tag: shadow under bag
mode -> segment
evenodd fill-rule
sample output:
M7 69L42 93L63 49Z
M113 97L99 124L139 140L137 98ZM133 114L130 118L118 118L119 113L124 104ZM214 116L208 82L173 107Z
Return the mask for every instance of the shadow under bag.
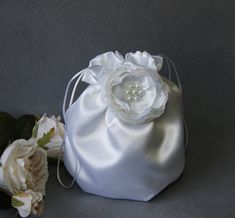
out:
M127 53L124 58L119 52L109 52L99 55L91 60L88 67L77 74L70 80L66 90L63 108L65 123L64 164L69 172L82 189L86 192L110 198L149 201L168 185L177 179L183 171L185 162L185 133L181 86L179 82L179 87L169 80L159 75L164 59L171 70L170 63L174 65L168 57L162 56L153 56L146 52ZM75 92L80 80L89 84L82 94L73 103ZM74 79L77 79L72 92L68 109L65 108L69 88ZM58 174L59 182L63 185Z

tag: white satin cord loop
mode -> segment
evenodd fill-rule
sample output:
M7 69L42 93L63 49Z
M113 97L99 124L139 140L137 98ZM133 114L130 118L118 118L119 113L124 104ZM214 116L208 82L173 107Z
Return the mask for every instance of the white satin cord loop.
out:
M170 63L172 66L174 71L173 71L175 74L177 81L177 86L178 84L180 91L181 89L181 93L183 91L182 88L181 82L179 77L177 69L174 63L171 58L170 59L167 55L161 54L158 56L163 56L161 57L165 58L167 66L168 66L168 79L171 80L171 75L172 77L171 72L171 68ZM154 55L153 57L155 57Z
M73 102L74 97L76 90L77 87L80 81L85 73L85 71L88 69L85 69L81 71L74 75L70 80L67 85L64 98L63 103L63 107L62 112L63 110L63 116L65 124L66 124L66 118L65 114L66 110L66 105L68 94L69 89L72 82L78 77L78 78L73 88L70 99L69 104L69 106L71 106Z
M70 101L69 102L69 106L71 106L73 102L74 96L78 85L82 78L84 74L86 69L83 70L79 72L71 78L67 85L63 102L63 116L65 124L65 129L66 127L66 122L67 122L65 114L66 110L66 105L68 94L68 93L70 86L75 79L77 78L77 80L75 84L71 93ZM61 147L57 163L57 179L59 183L63 188L68 189L72 188L76 180L76 178L78 170L77 164L76 162L75 170L75 174L74 174L72 182L68 185L65 185L62 181L60 175L60 168L61 156L64 152L64 142L63 145Z
M167 66L168 66L168 79L171 80L171 68L170 64L172 65L173 69L173 71L175 74L177 82L178 85L180 90L181 90L183 96L183 92L181 83L179 75L176 67L174 63L171 58L170 59L167 55L161 54L158 56L163 56L161 57L165 58ZM184 117L184 122L185 138L185 145L184 145L186 149L188 146L188 129L187 122L185 116ZM183 102L182 103L183 105Z
M75 176L74 174L72 182L68 185L65 185L62 181L60 175L60 168L61 156L64 150L64 148L62 145L61 148L58 159L57 164L57 179L59 183L63 188L68 189L72 188L76 180L77 172L77 163L76 165L75 172Z

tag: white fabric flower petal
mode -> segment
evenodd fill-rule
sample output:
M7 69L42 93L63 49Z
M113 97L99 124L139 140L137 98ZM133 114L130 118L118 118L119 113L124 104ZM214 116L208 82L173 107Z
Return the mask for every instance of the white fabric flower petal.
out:
M97 85L98 83L97 79L101 74L103 67L98 65L93 65L89 67L84 70L84 74L82 78L82 81L92 85Z
M111 52L107 52L103 54L97 56L90 61L89 64L88 68L84 70L84 74L82 80L83 81L87 83L92 85L96 85L102 83L108 75L111 70L121 65L124 61L124 59L122 55L117 51L115 53Z
M155 118L160 116L164 111L165 107L168 97L167 93L164 89L162 81L160 77L156 74L154 74L145 69L133 70L129 69L129 72L124 72L120 71L114 72L108 81L106 85L106 95L108 104L121 120L128 123L136 124L151 120ZM131 89L134 93L129 93L128 84L140 85L144 94L143 96L139 96L136 90ZM140 99L135 101L135 98ZM133 99L127 99L131 97Z
M163 58L159 56L152 56L147 51L142 52L138 51L134 53L127 53L124 58L119 52L109 52L99 55L90 61L89 67L84 76L83 80L90 84L99 86L100 88L99 98L106 98L103 102L107 102L107 106L111 108L116 113L119 118L125 122L135 124L142 123L153 119L160 116L164 111L166 103L168 99L167 91L165 90L164 83L158 73L162 67L163 62ZM139 89L132 94L126 94L126 83L139 83L143 90L144 96L140 96L136 93Z
M96 65L97 65L108 68L112 68L122 64L123 60L123 59L120 53L116 52L116 53L111 52L107 52L97 56L90 61L89 63L89 67Z
M155 64L156 62L158 72L162 69L163 61L163 57L159 56L152 56L155 61Z
M156 70L157 68L156 62L155 61L149 53L145 51L143 52L138 51L134 53L127 53L125 57L126 62L127 61L135 64L141 66L151 69Z

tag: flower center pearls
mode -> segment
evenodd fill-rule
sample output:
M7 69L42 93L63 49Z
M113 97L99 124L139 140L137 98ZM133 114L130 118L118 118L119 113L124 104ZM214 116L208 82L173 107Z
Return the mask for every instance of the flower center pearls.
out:
M125 91L126 97L129 102L137 102L141 100L142 100L143 97L145 93L143 89L143 86L139 83L132 83L128 84L126 89Z

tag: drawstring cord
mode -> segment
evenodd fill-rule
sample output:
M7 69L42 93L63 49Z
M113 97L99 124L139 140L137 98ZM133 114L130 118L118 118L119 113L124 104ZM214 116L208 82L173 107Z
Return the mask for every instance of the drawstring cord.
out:
M70 107L73 103L74 96L78 85L85 73L85 71L88 69L84 69L73 76L70 80L67 85L63 102L63 109L62 107L63 112L63 116L65 124L65 129L66 127L67 120L66 115L66 104L68 96L68 92L71 85L73 81L77 78L77 80L73 88L70 99L69 104ZM76 161L75 174L74 173L73 178L72 182L68 185L65 185L62 181L60 175L60 169L61 157L64 152L64 141L62 146L60 150L58 159L57 164L57 179L59 183L62 187L66 189L70 189L74 184L76 180L77 173L78 171L77 163Z
M70 100L69 105L70 106L72 105L76 89L78 85L78 84L85 73L85 71L88 69L84 69L73 76L68 83L65 91L65 94L63 102L63 106L62 111L63 109L63 114L64 122L66 123L67 119L66 121L66 114L65 116L66 109L66 105L68 94L69 89L72 82L78 77L78 78L73 88L73 89Z
M62 181L60 175L60 168L61 156L63 152L64 148L63 150L64 145L62 145L60 150L58 159L57 164L57 179L59 183L63 188L68 189L72 188L76 180L77 169L77 165L76 163L75 173L73 177L73 178L72 182L68 185L65 185Z
M175 74L178 86L183 96L183 92L181 83L179 75L176 67L174 63L167 55L161 54L158 56L163 56L161 57L165 58L168 69L168 79L171 80L171 66L173 67L173 71ZM185 116L185 112L184 114L183 120L184 122L185 137L185 141L184 146L186 149L188 146L188 140L189 142L188 135L188 128Z

